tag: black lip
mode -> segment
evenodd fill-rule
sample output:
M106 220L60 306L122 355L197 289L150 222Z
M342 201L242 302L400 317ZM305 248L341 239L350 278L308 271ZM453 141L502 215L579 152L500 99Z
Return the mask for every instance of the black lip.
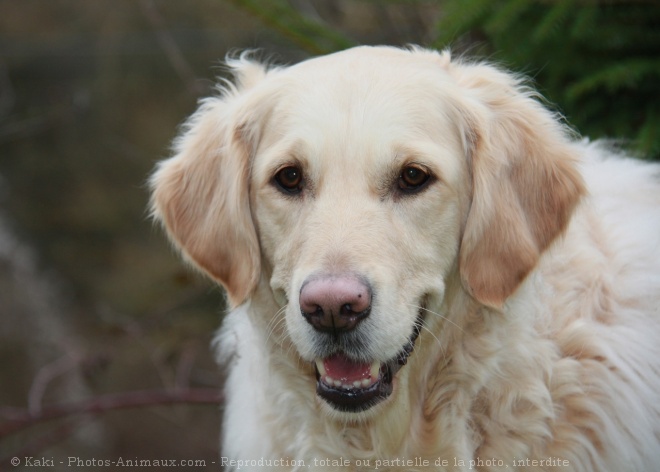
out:
M321 381L319 372L316 368L317 388L317 394L333 408L342 412L357 412L366 411L390 396L393 390L393 379L396 374L407 362L414 349L415 342L419 335L423 325L425 309L421 308L410 338L399 353L392 359L381 365L378 381L366 389L356 388L348 389L330 386Z
M331 387L320 380L317 381L317 394L338 411L347 412L356 412L365 411L388 397L392 393L393 387L390 375L390 381L386 382L383 373L383 367L381 367L381 374L377 382L365 389L357 389L359 388L348 389Z

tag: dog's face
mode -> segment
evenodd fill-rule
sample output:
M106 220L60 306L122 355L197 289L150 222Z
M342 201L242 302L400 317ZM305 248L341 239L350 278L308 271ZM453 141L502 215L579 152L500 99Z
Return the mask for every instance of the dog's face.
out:
M467 294L486 305L500 307L534 266L540 254L564 228L582 187L569 162L561 131L549 114L518 89L516 81L490 67L451 65L448 55L388 48L359 48L269 72L248 60L235 63L238 84L221 98L206 100L177 144L177 156L163 163L152 179L154 210L187 258L225 286L234 305L247 301L257 286L268 287L285 318L285 333L301 359L315 366L316 378L310 378L326 409L349 415L371 411L395 390L397 373L406 364L421 330L438 330L435 311L440 311L448 278L460 279ZM274 319L276 312L260 314ZM550 197L542 189L553 189Z
M456 123L451 120L451 111L441 106L447 91L427 74L393 88L392 77L403 64L395 59L374 70L369 61L359 55L338 66L333 58L307 62L280 75L282 95L270 112L254 156L251 175L252 213L257 226L264 263L269 269L269 284L279 303L286 306L287 331L303 360L317 363L318 393L336 408L350 411L365 410L391 393L394 374L404 364L422 325L429 299L441 300L445 277L456 260L460 230L469 190L465 152Z

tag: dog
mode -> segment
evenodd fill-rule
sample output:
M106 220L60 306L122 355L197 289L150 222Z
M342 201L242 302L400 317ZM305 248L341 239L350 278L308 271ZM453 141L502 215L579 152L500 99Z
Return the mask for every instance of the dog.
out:
M234 75L187 120L174 144L173 157L161 162L150 178L152 211L184 258L226 289L230 309L216 340L219 362L227 368L221 454L226 470L506 470L631 471L656 470L660 461L660 166L629 158L607 143L581 140L523 79L494 65L425 49L362 46L284 67L266 65L245 53L226 62Z

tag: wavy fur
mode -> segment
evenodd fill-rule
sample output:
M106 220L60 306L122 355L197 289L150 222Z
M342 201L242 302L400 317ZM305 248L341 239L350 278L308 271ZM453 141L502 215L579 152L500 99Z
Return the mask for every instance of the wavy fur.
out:
M655 471L660 457L660 167L628 159L605 144L579 141L518 77L488 64L453 60L449 54L423 50L362 47L272 70L243 56L230 62L237 79L221 88L219 96L203 101L175 144L175 156L160 164L152 179L154 213L185 257L226 288L233 307L216 339L220 362L228 369L221 454L234 460L280 460L280 470L296 469L289 461L300 460L314 470L314 459L347 459L351 466L339 470L358 470L357 461L370 461L369 471L381 461L405 458L430 461L423 467L380 462L380 470L559 470L547 460L567 461L563 471ZM359 273L375 287L371 316L358 326L363 358L387 361L407 342L421 306L425 324L408 364L397 373L391 398L360 414L336 412L316 395L313 362L319 351L319 335L301 318L298 297L301 285L311 273ZM410 161L427 167L435 178L427 188L411 197L395 190L398 171ZM272 181L278 168L296 164L306 176L301 196L284 195ZM242 464L241 470L259 470L258 464Z

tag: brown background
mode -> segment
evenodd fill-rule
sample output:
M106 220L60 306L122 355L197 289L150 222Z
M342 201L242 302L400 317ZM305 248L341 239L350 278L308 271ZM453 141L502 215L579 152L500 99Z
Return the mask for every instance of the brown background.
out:
M203 459L208 465L189 470L217 470L220 409L219 405L153 406L93 415L70 416L58 421L40 423L16 433L1 435L4 428L28 409L34 413L49 407L122 392L220 387L220 377L209 344L223 314L223 292L184 268L159 229L148 220L146 180L156 161L168 155L168 146L182 120L194 110L197 99L210 93L216 76L223 74L219 61L231 50L258 47L277 62L296 62L311 54L299 40L240 7L240 2L207 0L0 0L0 470L20 470L8 462L13 456L55 459L51 470L64 470L69 456L89 460L146 459ZM288 3L304 15L338 30L352 41L370 44L423 43L438 14L438 7L363 1L299 1Z

